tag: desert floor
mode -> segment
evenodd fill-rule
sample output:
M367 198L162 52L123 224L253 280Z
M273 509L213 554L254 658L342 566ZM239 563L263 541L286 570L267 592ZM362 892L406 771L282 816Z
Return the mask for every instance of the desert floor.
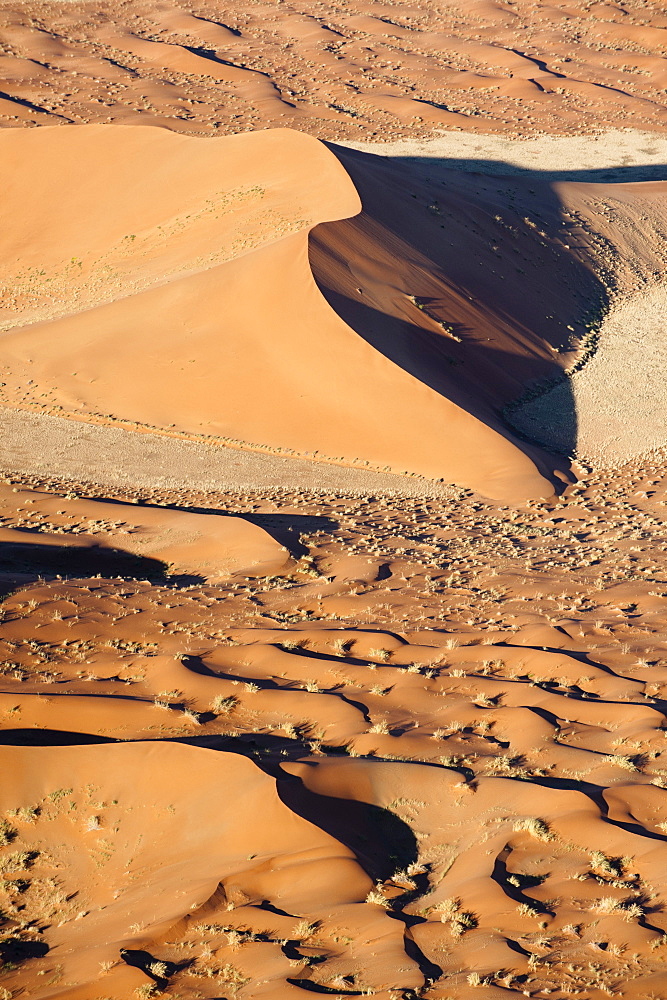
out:
M237 1000L296 1000L306 992L400 1000L667 999L667 346L667 143L665 102L667 14L657 2L335 2L16 2L0 4L0 331L3 343L0 397L0 1000Z

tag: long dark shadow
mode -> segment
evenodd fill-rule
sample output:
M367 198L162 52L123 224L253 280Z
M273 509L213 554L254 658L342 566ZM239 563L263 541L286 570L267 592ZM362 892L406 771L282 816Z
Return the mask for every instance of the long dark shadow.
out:
M667 179L667 166L661 164L581 170L541 171L524 169L500 161L414 156L382 156L330 144L329 148L340 159L359 191L364 210L356 217L315 227L310 238L310 264L321 292L341 318L380 353L425 384L518 444L544 470L567 470L567 462L526 439L511 424L511 408L516 401L559 383L567 387L566 361L586 341L609 307L610 288L596 271L578 220L566 213L554 185L559 181L612 184ZM577 418L572 392L560 391L553 420L558 423L563 455L573 454L577 437Z

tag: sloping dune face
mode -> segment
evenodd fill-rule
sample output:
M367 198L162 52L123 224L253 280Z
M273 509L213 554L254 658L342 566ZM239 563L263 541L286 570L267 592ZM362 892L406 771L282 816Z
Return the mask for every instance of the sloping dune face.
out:
M664 444L664 274L667 225L667 185L659 180L628 183L642 168L613 171L557 168L532 169L466 158L466 148L451 137L427 156L412 144L395 143L390 157L336 145L331 147L349 172L361 196L363 210L357 216L315 228L311 238L311 264L316 279L329 303L350 326L398 365L505 435L508 425L564 454L626 461ZM541 465L547 456L528 450ZM647 403L638 410L638 397L644 395Z
M363 211L355 217L316 228L310 241L313 272L331 306L362 336L406 370L501 431L503 406L522 394L527 384L559 376L584 334L592 306L602 303L604 289L593 265L590 232L578 232L576 251L571 248L562 215L564 206L547 175L497 176L469 172L464 156L422 161L418 156L384 157L337 146L333 148L353 179L362 199Z
M46 1000L147 1000L163 996L202 1000L302 997L305 991L343 996L421 996L428 1000L471 1000L471 987L485 987L492 1000L529 994L641 1000L664 983L667 941L663 667L643 660L664 633L666 598L652 595L649 584L611 587L593 616L552 626L542 615L515 615L516 627L448 632L441 629L313 622L285 630L279 614L295 615L306 600L358 617L370 596L387 607L375 562L328 554L333 583L312 580L303 562L284 575L282 590L172 589L133 580L38 580L3 601L0 824L1 982L7 996ZM637 634L621 645L617 609L631 593ZM415 587L432 581L418 565L400 560ZM368 594L351 594L347 585L364 573ZM452 589L435 598L443 609L458 599Z
M96 566L99 571L123 570L131 565L134 570L186 577L199 581L217 582L239 573L261 576L281 570L289 561L288 551L278 541L257 525L238 517L147 507L70 498L65 512L58 501L39 492L14 490L10 496L7 487L0 486L0 511L15 506L29 514L10 525L3 520L0 537L6 573L15 561L20 569L6 580L9 585L29 579L34 560L43 558L46 549L58 571L70 574L84 572Z
M126 426L231 440L240 445L453 481L503 499L550 495L551 486L516 444L474 414L475 400L454 401L366 341L330 308L313 279L308 260L308 232L316 224L355 215L361 207L357 191L344 167L319 141L289 130L265 131L206 142L150 128L88 128L4 132L2 143L7 211L1 250L8 294L3 343L6 371L3 402L86 419L123 422Z
M253 948L270 954L268 981L287 979L297 962L279 939L291 939L292 953L320 916L333 906L342 920L350 918L373 884L351 851L321 830L295 814L279 800L275 781L243 756L178 745L149 744L61 748L55 752L43 748L2 748L4 808L11 802L22 817L37 809L39 822L33 826L30 851L4 857L4 870L15 880L27 865L32 872L23 910L30 919L47 921L64 906L67 916L53 929L49 942L58 959L58 971L50 984L38 982L30 994L35 997L93 997L97 976L103 975L102 996L148 996L151 984L164 983L177 972L179 979L191 980L193 995L217 996L237 990L248 982L248 951L239 965L217 960L194 963L193 944L219 921L217 950L226 953L229 935L234 934L229 912L251 900L266 901L264 910L257 908L257 933L237 931L238 943L258 939ZM182 940L182 960L166 962L150 957L150 950L175 935ZM383 932L400 955L401 934L386 913L377 913L376 934ZM299 930L299 918L287 914L308 913ZM23 958L28 958L30 942L23 941ZM206 992L193 991L200 982Z

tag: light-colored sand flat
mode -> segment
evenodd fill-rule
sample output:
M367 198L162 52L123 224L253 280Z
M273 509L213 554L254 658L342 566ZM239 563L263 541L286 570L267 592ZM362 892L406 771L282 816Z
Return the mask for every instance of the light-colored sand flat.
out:
M594 356L564 384L527 403L512 415L512 424L531 437L560 449L568 447L571 439L571 429L566 416L573 400L576 417L576 454L593 462L609 465L630 460L667 447L667 289L657 287L614 305L600 328L598 347Z
M582 175L586 172L595 172L597 180L622 180L625 170L627 181L667 180L667 138L660 132L648 132L631 128L606 130L596 135L567 135L513 136L474 134L445 131L429 138L404 139L382 143L345 141L341 143L352 148L394 157L424 158L424 165L431 173L447 166L446 160L455 161L457 170L490 174L510 175L528 171L547 172L560 176L570 173ZM601 176L609 170L608 178Z
M158 434L138 433L111 426L87 423L3 406L0 410L0 468L7 473L23 473L124 488L211 491L239 491L268 489L303 490L327 493L393 494L415 496L442 495L448 489L445 485L416 477L400 476L246 450L203 444Z

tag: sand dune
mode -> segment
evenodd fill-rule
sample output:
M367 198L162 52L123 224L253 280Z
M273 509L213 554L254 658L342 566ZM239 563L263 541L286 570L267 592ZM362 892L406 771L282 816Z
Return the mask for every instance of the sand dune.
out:
M665 947L664 595L660 517L665 495L662 464L615 469L548 498L561 460L510 436L508 408L576 363L611 300L651 288L662 254L664 191L661 183L621 184L459 170L456 163L390 162L281 129L207 143L154 128L14 131L10 179L21 209L3 232L9 298L4 318L3 412L26 416L27 478L17 474L0 489L2 606L0 712L2 929L0 990L41 1000L123 1000L167 996L293 999L307 992L433 999L538 995L640 998L663 987ZM281 460L311 470L319 462L364 476L365 494L330 498L282 488ZM261 490L221 493L208 456L228 438L226 452L271 458ZM379 464L457 482L516 504L486 503L462 489L373 499L387 483L371 474ZM129 478L151 448L124 449L128 438L170 442L168 478ZM72 449L103 447L94 470L100 486L57 482L56 475L86 468L85 451L62 464L66 426L91 433L72 435ZM584 426L575 375L561 404L566 451ZM47 148L55 169L43 185L35 150ZM199 446L197 477L177 457ZM579 373L590 379L607 356L600 350ZM116 448L128 464L104 478ZM62 428L51 455L48 420Z
M391 144L389 158L377 157L380 147L361 143L356 151L336 149L362 196L363 211L355 218L317 228L312 237L311 258L315 275L332 306L364 337L447 396L502 431L508 425L562 453L622 462L666 445L661 371L664 351L664 271L667 260L667 186L664 167L650 160L662 150L642 147L636 136L618 134L623 165L613 169L611 141L553 140L544 144L544 159L536 159L530 144L512 151L507 140L460 143L451 135L432 142ZM546 458L532 451L538 465Z
M268 899L277 908L300 914L306 926L318 920L321 908L313 900L319 890L342 917L364 898L373 884L349 851L315 826L295 816L278 798L274 781L242 756L177 745L135 745L61 748L54 753L40 748L2 748L2 770L11 776L3 785L3 807L18 803L19 810L38 809L29 865L31 877L29 908L33 919L47 919L60 908L60 900L69 897L66 917L50 940L59 957L59 978L72 998L90 997L91 987L115 996L130 996L153 978L166 982L180 966L196 984L199 977L219 990L236 991L246 980L242 970L229 963L161 963L142 960L148 949L177 930L184 940L201 935L211 923L229 923L229 902ZM284 934L285 920L257 910L270 939ZM274 939L273 977L290 977L290 963ZM47 983L31 992L36 998L59 995L62 991ZM74 773L93 792L92 796L67 787ZM67 866L67 876L54 887L51 872ZM219 813L211 813L211 789L219 789ZM227 935L221 925L219 935L222 952L233 922ZM155 826L146 837L146 819ZM107 839L113 832L114 848Z
M600 325L610 300L658 273L667 229L664 184L603 185L536 174L479 178L448 160L435 171L419 161L391 160L321 143L293 130L268 130L207 143L155 129L87 127L73 134L51 129L4 132L6 184L13 201L1 247L5 266L4 402L10 405L302 458L443 480L504 500L550 495L564 465L512 436L507 411L541 387L561 382ZM566 453L577 451L577 402L567 384L558 400L559 447ZM39 175L42 157L50 161L48 180Z
M155 579L58 579L46 556L58 531L116 540L122 527L218 517L65 496L47 489L4 488L1 529L34 538L33 580L3 600L0 765L2 769L3 988L41 1000L180 996L294 997L323 990L339 996L423 991L437 998L552 993L640 997L664 983L664 665L665 600L652 583L622 579L599 518L637 536L655 520L665 486L637 492L631 515L601 476L573 499L509 512L489 535L498 507L459 499L338 500L331 509L339 521L322 526L322 501L301 496L288 516L284 502L236 500L238 523L244 508L276 525L280 516L309 527L308 552L261 581L237 575L214 586ZM535 569L519 568L507 540L526 536ZM549 559L556 531L562 555L557 566ZM500 588L511 588L502 616L497 614Z
M3 258L19 268L4 279L11 289L3 341L6 363L4 402L75 416L121 421L135 429L159 429L234 440L272 450L456 482L502 498L549 494L553 488L500 424L477 414L474 397L447 398L452 380L427 384L432 359L413 350L415 364L358 334L326 303L314 281L308 262L308 231L314 224L359 211L358 193L338 160L316 141L290 130L263 132L206 143L151 129L103 129L90 127L70 135L59 130L4 133L7 185L17 210L4 231ZM47 184L38 177L40 151L52 164ZM394 268L399 268L409 250L398 243L393 249ZM91 214L97 219L94 228L83 224ZM354 251L349 249L350 269L356 266Z
M581 2L536 6L522 0L504 6L488 1L439 5L423 0L402 4L348 0L336 9L306 0L281 4L260 0L247 7L234 2L193 8L169 0L130 9L118 3L83 10L69 5L40 9L38 22L30 16L30 4L3 8L0 28L9 48L3 61L0 106L1 123L10 126L75 122L158 123L193 134L232 133L265 125L288 125L326 139L420 137L442 128L479 133L561 134L629 126L657 131L665 126L664 6L652 0L636 6Z
M667 948L667 549L663 355L667 237L664 4L640 3L415 2L264 0L242 3L39 4L27 0L0 8L0 338L0 1000L298 1000L304 993L389 1000L509 1000L513 998L657 1000L665 995Z
M35 491L12 490L11 497L6 487L0 487L0 504L25 512L25 518L12 527L0 527L0 543L9 560L19 562L23 551L28 561L40 552L31 552L32 546L71 550L54 552L53 560L69 573L80 571L84 562L91 567L97 562L103 563L107 552L112 566L115 555L120 566L125 555L137 556L137 571L143 563L155 571L193 577L199 581L216 582L236 573L263 576L282 569L290 557L287 550L259 527L239 518L155 508L140 508L125 504L99 502L70 498L67 504L68 517L75 523L53 524L53 515L60 513L58 501Z

